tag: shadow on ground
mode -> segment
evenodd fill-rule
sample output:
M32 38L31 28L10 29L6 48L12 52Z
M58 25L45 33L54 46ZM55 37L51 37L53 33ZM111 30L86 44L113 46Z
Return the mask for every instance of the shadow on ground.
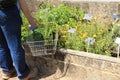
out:
M30 79L33 80L67 80L65 79L61 79L65 77L67 70L67 68L65 64L63 63L66 55L63 53L58 53L58 52L53 56L55 57L51 56L26 56L26 61L30 69L37 68L38 72L38 74L36 78ZM10 79L8 80L18 80L17 75L14 76ZM1 79L1 74L0 77Z
M51 56L33 56L35 57L31 56L26 56L26 61L30 68L32 69L33 68L37 68L38 72L38 76L35 78L31 80L40 80L38 79L42 80L40 79L45 78L52 76L51 78L53 79L46 79L49 80L57 80L65 76L67 68L63 62L58 62L60 61L64 61L66 55L62 53L58 53L58 52L53 56L55 57Z

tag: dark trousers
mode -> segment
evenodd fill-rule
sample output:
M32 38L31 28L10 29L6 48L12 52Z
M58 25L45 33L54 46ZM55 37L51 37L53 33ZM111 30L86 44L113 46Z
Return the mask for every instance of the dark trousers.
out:
M22 21L20 16L19 11L17 7L18 6L14 6L6 9L0 9L0 65L4 73L10 71L14 66L17 72L18 78L21 78L19 79L23 78L28 75L30 71L25 61L25 53L21 45L21 27Z

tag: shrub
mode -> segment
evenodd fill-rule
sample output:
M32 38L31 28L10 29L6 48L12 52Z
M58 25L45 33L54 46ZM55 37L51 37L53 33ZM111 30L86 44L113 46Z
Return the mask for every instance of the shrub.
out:
M119 26L116 25L118 24L114 24L114 26L110 25L109 26L105 26L101 24L96 22L94 19L94 17L90 20L88 20L84 19L84 15L85 15L84 11L79 9L76 7L71 6L71 7L66 6L66 4L63 4L58 7L54 8L52 5L48 4L43 4L40 8L36 16L35 16L40 23L44 23L53 22L57 23L57 28L56 30L56 25L42 25L38 26L37 32L42 34L46 40L50 38L48 37L52 32L56 32L57 29L59 31L59 35L58 46L60 48L69 48L71 49L83 51L90 52L98 54L106 55L110 55L111 51L115 49L117 45L114 42L116 37L119 36L120 36L120 30ZM25 40L25 35L28 33L26 29L27 29L28 24L24 18L23 16L23 18L24 22L22 30L22 40L26 41ZM47 34L48 32L48 36Z

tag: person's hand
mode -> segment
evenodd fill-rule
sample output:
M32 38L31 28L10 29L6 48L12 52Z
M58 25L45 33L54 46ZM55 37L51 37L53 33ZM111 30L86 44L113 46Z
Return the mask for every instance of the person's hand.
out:
M32 17L28 19L30 25L33 26L38 26L39 24L37 20L34 18Z

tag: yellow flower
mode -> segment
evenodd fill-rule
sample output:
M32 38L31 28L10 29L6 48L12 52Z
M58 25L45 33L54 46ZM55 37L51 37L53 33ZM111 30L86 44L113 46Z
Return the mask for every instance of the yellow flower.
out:
M66 36L64 35L61 37L66 38Z
M78 28L78 26L75 26L76 31Z
M82 34L82 38L86 38L87 36L87 32L85 32Z
M62 32L63 31L62 28L59 28L59 31Z
M102 33L101 31L96 34L100 35L102 34Z
M80 29L80 34L83 34L85 32L81 30Z
M93 38L96 38L98 36L95 34L94 33Z
M106 55L107 54L111 52L108 50L105 51Z
M100 29L100 32L103 32L103 29Z
M85 18L82 18L82 20L85 20Z
M68 32L65 30L61 33L66 34Z
M70 44L70 42L68 41L66 41L65 44Z
M94 15L92 19L95 20L98 18L95 16Z

